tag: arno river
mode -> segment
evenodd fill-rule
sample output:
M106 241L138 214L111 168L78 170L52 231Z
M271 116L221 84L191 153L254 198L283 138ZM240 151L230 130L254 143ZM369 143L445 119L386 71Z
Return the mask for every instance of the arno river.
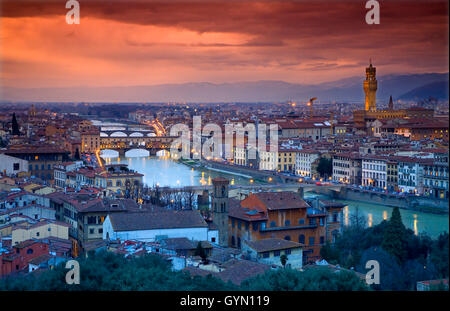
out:
M103 156L107 164L121 163L128 164L129 168L144 174L144 183L150 186L154 185L180 187L185 186L206 185L211 184L211 179L220 176L230 179L232 185L249 185L251 180L247 177L229 174L224 172L213 171L202 168L193 168L166 158L160 157L129 157L121 158L113 157L106 152ZM410 211L401 209L401 213L404 224L418 234L422 233L426 233L432 237L436 237L443 231L449 231L449 219L448 215L441 215ZM344 223L350 223L351 216L358 210L359 215L363 216L369 226L375 225L379 223L384 219L389 219L393 208L364 202L346 201L340 201L346 204L344 211ZM317 195L311 193L306 193L304 197L312 197ZM253 183L259 183L256 179Z

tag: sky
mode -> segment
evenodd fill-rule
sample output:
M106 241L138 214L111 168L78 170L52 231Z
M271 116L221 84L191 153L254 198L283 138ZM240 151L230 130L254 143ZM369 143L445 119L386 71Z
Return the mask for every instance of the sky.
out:
M448 0L380 0L380 25L368 25L365 21L365 0L253 1L224 0L220 1L159 0L121 0L99 1L80 0L80 24L66 24L66 0L0 0L0 82L2 86L33 88L49 87L150 85L170 83L204 82L219 83L266 80L280 80L293 83L314 84L362 75L371 58L379 74L448 72Z

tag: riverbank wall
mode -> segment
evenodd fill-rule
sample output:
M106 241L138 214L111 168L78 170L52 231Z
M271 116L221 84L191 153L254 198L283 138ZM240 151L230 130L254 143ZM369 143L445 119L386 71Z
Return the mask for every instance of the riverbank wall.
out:
M400 208L424 212L428 212L440 214L449 214L449 201L430 198L419 196L401 196L383 193L365 191L346 187L341 189L341 191L330 191L326 194L336 199L366 202L371 204L375 204L394 207L397 206Z
M267 182L270 177L273 181L282 183L284 181L274 172L261 171L254 169L241 166L227 164L213 161L201 160L200 162L203 167L208 168L213 168L236 173L249 176L252 176L252 178Z
M320 194L325 195L334 199L356 201L393 207L397 206L397 207L405 209L438 214L449 214L449 201L436 199L420 196L401 196L377 192L368 191L346 187L342 187L340 191L325 188L314 191ZM202 160L201 165L207 168L209 167L253 176L256 179L267 181L270 176L274 182L285 183L287 180L281 178L274 172L261 171L246 167L231 165L219 162Z

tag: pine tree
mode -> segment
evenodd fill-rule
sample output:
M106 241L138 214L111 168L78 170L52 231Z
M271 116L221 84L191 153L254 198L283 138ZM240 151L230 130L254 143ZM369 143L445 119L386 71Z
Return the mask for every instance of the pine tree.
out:
M201 257L203 262L206 263L207 261L207 255L205 250L202 246L200 240L197 245L197 247L195 253L196 256L200 256Z
M406 229L402 221L400 212L398 207L394 207L391 217L386 228L384 232L384 237L381 245L383 249L389 253L397 259L401 263L405 258L407 254L407 251L405 247L406 241Z
M76 160L80 160L80 158L79 149L77 147L74 155L74 157Z
M283 267L285 267L288 260L288 259L287 255L284 254L280 256L280 261Z
M20 135L19 127L16 117L15 113L13 113L12 118L12 135Z

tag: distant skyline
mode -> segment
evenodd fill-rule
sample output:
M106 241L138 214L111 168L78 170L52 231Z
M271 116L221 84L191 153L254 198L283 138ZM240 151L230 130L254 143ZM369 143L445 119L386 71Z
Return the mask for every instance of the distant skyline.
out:
M68 25L65 21L65 1L45 0L2 0L0 28L1 86L35 88L35 87L118 86L151 85L194 82L231 83L243 81L280 80L292 83L313 84L362 75L371 58L380 75L439 72L448 72L448 2L439 0L389 1L381 0L381 25L366 25L365 20L365 0L327 1L151 1L137 0L93 1L81 0L81 25Z

